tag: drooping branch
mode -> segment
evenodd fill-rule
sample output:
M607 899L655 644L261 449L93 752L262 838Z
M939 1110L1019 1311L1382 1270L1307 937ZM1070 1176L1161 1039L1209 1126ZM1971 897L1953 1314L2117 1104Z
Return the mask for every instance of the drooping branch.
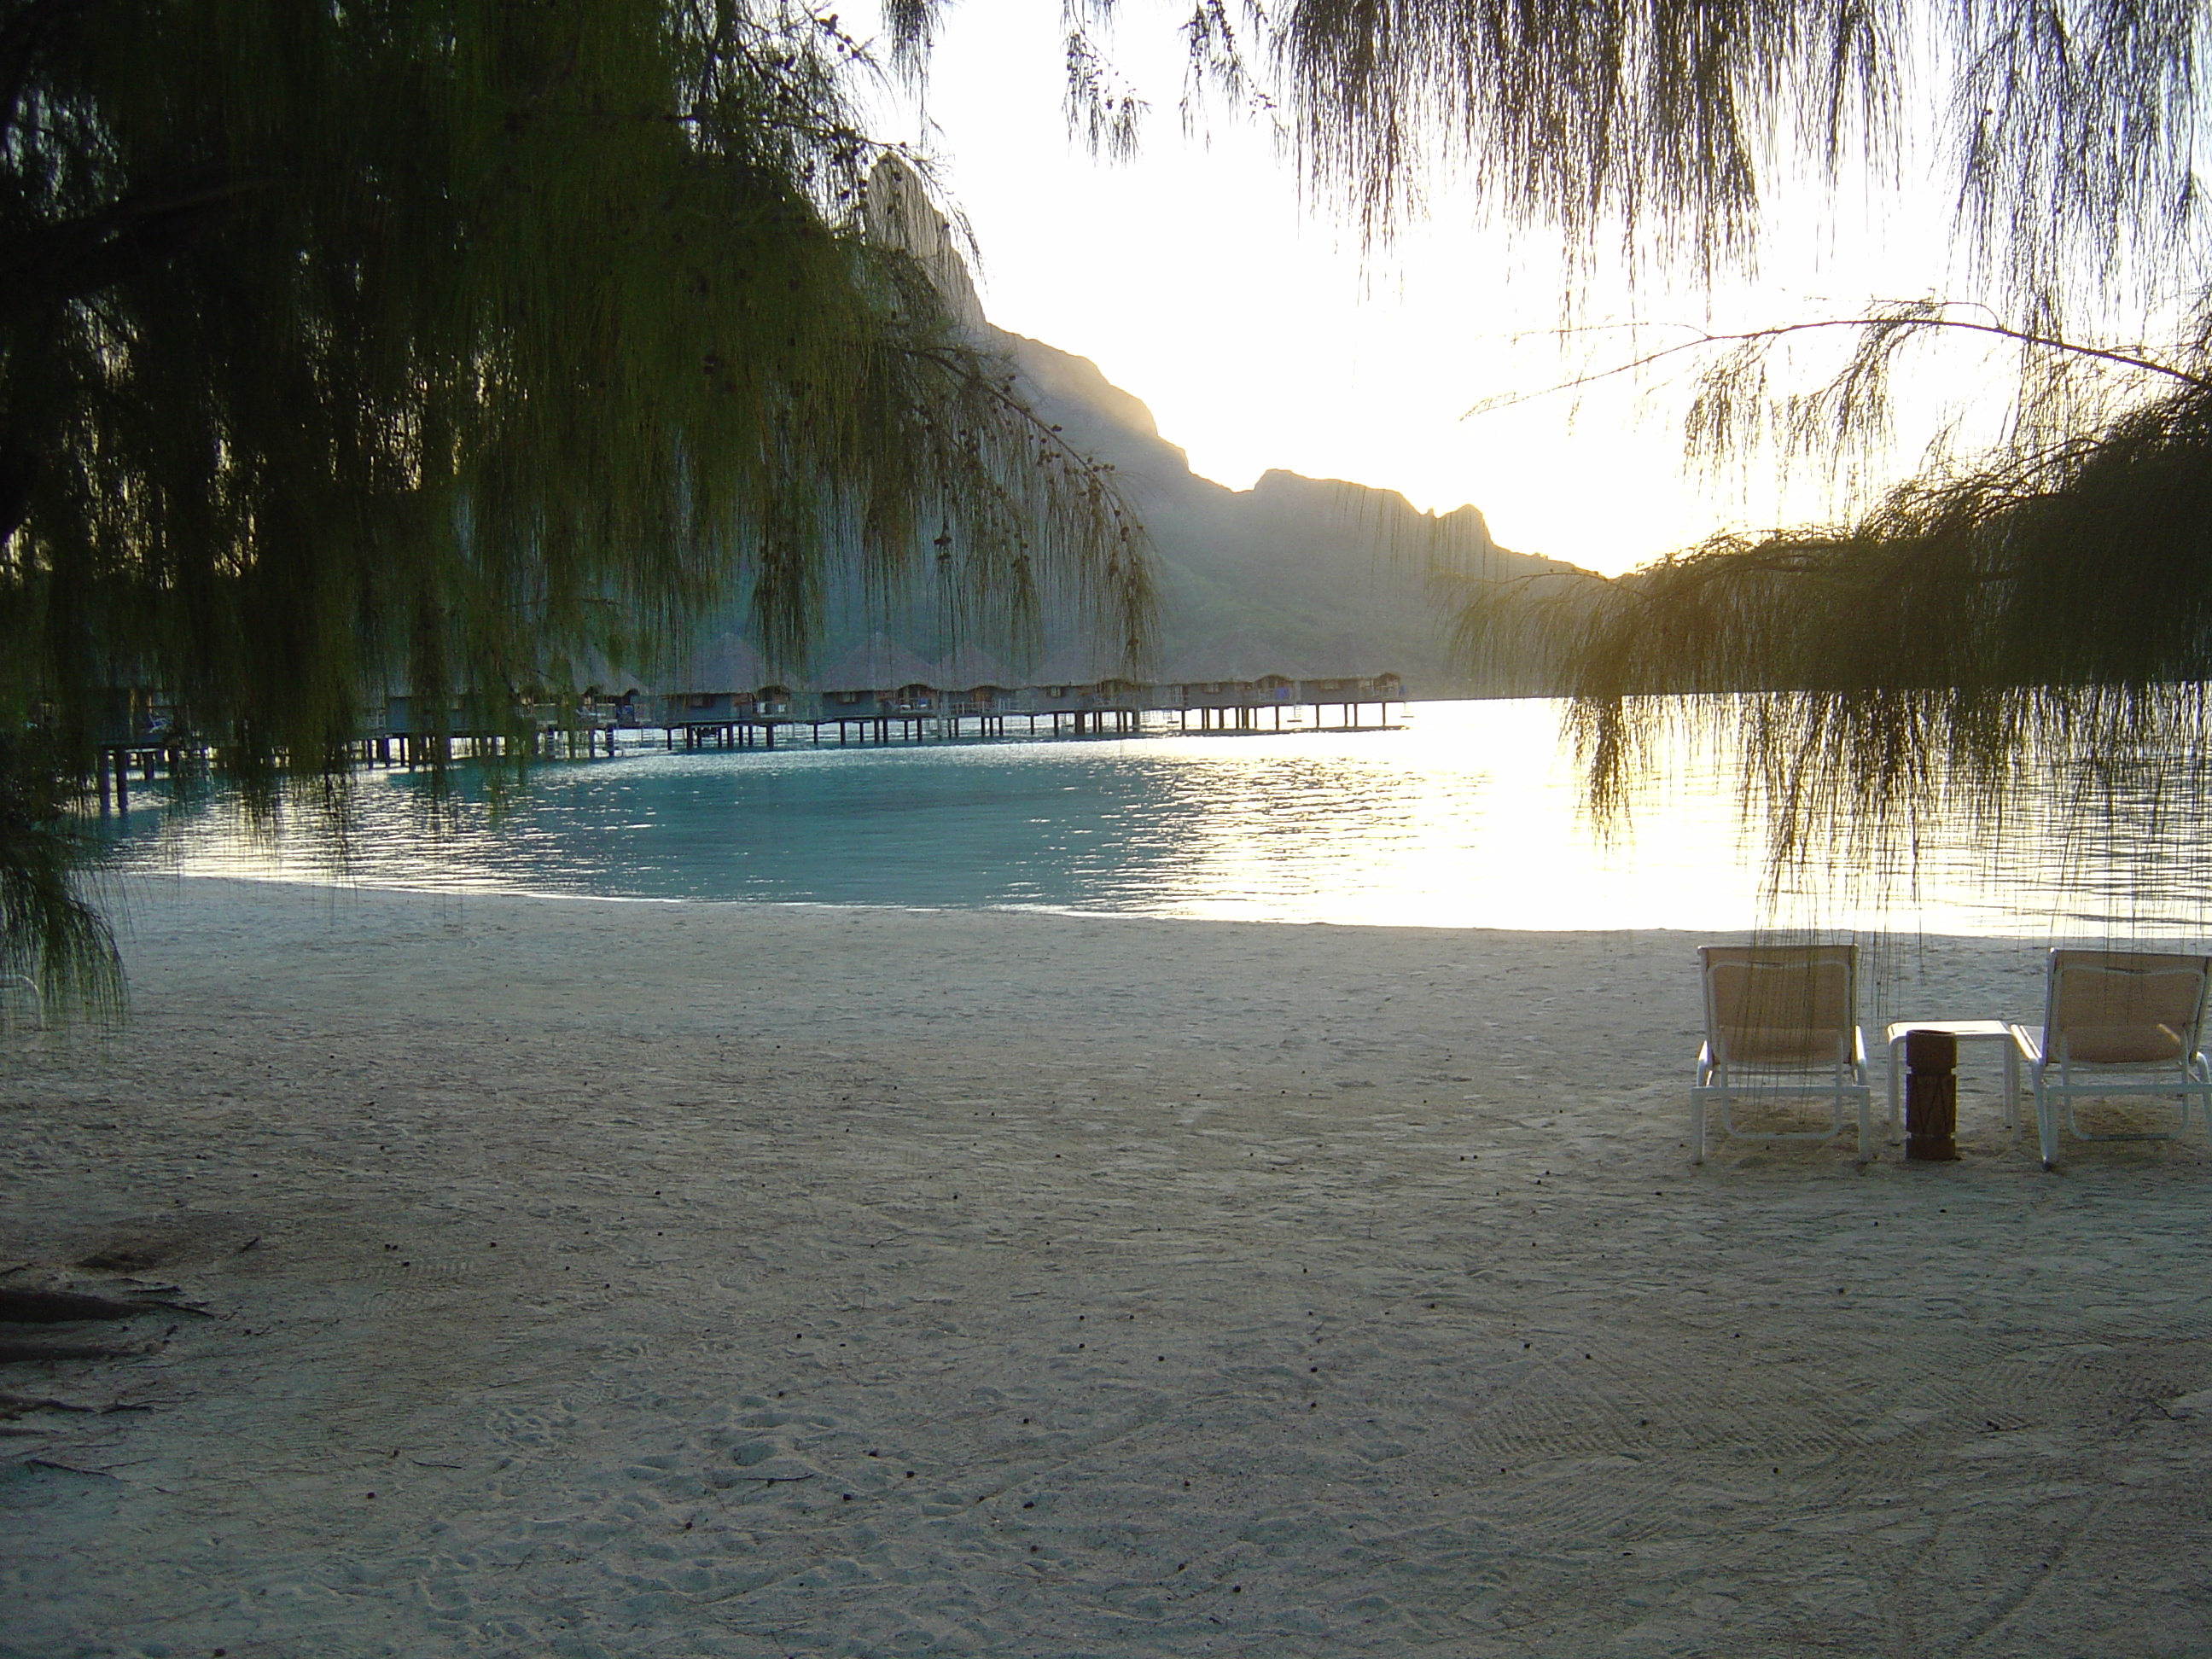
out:
M2195 387L2212 390L2212 378L2149 356L2141 350L2089 344L1992 321L1978 321L1942 315L1902 315L1893 312L1876 312L1856 316L1819 319L1735 331L1696 331L1694 337L1531 390L1501 392L1477 401L1459 417L1468 420L1641 374L1669 361L1719 348L1763 344L1801 335L1848 331L1855 332L1950 331L1996 337L2036 350L2052 351L2145 373Z
M772 0L598 0L551 8L192 0L134 11L129 28L93 29L94 0L0 0L0 40L26 51L22 121L0 152L0 737L42 720L64 748L51 773L66 788L156 696L261 805L295 786L317 811L344 810L337 774L367 701L402 688L428 717L520 732L543 700L570 704L598 664L631 670L747 596L787 661L812 641L832 582L871 593L927 580L947 584L969 624L1018 634L1069 595L1121 646L1150 627L1146 550L1109 476L1047 441L911 258L870 241L856 205L879 147L864 134L851 92L870 67L833 17ZM94 970L106 959L69 883L16 885L33 908L0 915L0 946Z
M86 298L143 270L148 264L170 256L207 229L239 198L270 187L268 180L237 180L192 190L129 198L87 215L38 226L20 239L0 269L0 294L11 307L29 307Z
M1843 853L1866 867L1893 867L1926 826L1942 820L1979 836L2018 823L2066 823L2125 788L2148 800L2189 800L2212 768L2212 385L2192 361L2168 393L2069 442L2034 452L2001 451L1979 465L1902 485L1848 526L1716 542L1610 581L1591 577L1486 595L1462 623L1468 643L1535 640L1567 692L1589 797L1601 817L1619 817L1679 738L1698 737L1735 757L1751 818L1764 825L1773 864Z

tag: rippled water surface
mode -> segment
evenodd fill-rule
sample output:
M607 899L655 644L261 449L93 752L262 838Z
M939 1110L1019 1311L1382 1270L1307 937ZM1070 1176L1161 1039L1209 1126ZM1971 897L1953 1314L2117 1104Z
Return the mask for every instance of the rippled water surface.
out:
M1516 928L1747 927L1761 915L1759 862L1742 848L1732 789L1711 769L1685 763L1644 808L1625 844L1601 839L1580 815L1573 767L1558 746L1556 704L1527 702L1416 704L1399 730L1231 737L975 742L665 753L655 749L536 769L526 788L494 811L480 779L464 769L456 799L440 807L422 776L394 770L362 775L343 866L312 813L298 813L273 837L248 835L234 807L220 799L170 812L160 788L137 790L121 835L132 868L231 874L468 890L928 907L1022 906L1133 915ZM2148 829L2124 816L2090 845L2026 837L2033 854L1996 871L1933 830L1923 839L1917 872L1818 873L1764 915L1792 922L2003 934L2201 930L2212 878L2192 823Z

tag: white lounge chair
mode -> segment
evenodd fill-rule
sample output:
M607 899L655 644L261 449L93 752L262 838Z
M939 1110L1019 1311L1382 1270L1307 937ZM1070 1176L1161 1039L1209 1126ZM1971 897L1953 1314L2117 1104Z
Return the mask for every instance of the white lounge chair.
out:
M1700 950L1706 1034L1691 1091L1693 1162L1705 1161L1706 1105L1717 1105L1725 1136L1766 1141L1831 1141L1844 1133L1846 1104L1857 1104L1857 1158L1863 1163L1872 1148L1865 1041L1856 1018L1856 953L1854 945L1783 945L1707 946ZM1736 1129L1730 1108L1738 1100L1826 1100L1832 1108L1832 1126L1824 1130L1756 1133Z
M2014 1024L2010 1029L2031 1075L2045 1168L2054 1168L2058 1157L2061 1106L2075 1138L2085 1140L2171 1139L2186 1127L2191 1100L2199 1101L2212 1132L2212 1072L2200 1047L2209 973L2212 975L2212 956L2056 948L2049 956L2045 1019L2040 1026ZM2173 1132L2091 1134L2081 1128L2073 1104L2077 1098L2130 1095L2172 1096L2178 1099L2181 1113Z

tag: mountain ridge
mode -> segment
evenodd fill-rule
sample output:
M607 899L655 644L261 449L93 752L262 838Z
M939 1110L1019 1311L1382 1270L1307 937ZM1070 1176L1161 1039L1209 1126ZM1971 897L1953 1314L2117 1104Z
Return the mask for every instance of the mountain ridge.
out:
M1113 382L1094 360L991 324L948 225L910 166L887 157L871 173L863 206L869 235L915 258L964 328L1011 367L1018 394L1072 448L1110 469L1152 544L1160 608L1158 635L1146 677L1168 682L1254 678L1248 669L1303 678L1398 673L1417 696L1492 695L1528 690L1457 661L1449 638L1468 579L1506 580L1573 568L1498 545L1480 508L1470 502L1442 515L1417 508L1397 490L1270 468L1242 491L1196 473L1141 398ZM1121 672L1067 617L1048 616L1028 661L1000 640L960 638L940 606L919 592L890 603L848 582L828 592L815 664L848 665L860 649L890 648L939 664L963 651L995 652L1018 675L1089 660L1101 675ZM747 629L727 617L714 647L690 653L693 665L730 658ZM782 664L777 678L795 684L825 685L819 674Z
M1112 382L1093 361L1034 338L987 325L984 337L1015 366L1022 394L1074 447L1113 468L1152 538L1160 571L1163 658L1195 666L1232 638L1274 648L1288 673L1400 673L1423 695L1464 695L1492 689L1454 659L1448 636L1455 616L1444 577L1510 579L1568 568L1498 545L1480 508L1468 503L1443 515L1418 509L1399 491L1347 480L1313 478L1283 468L1269 469L1243 491L1194 472L1185 451L1164 436L1144 400Z

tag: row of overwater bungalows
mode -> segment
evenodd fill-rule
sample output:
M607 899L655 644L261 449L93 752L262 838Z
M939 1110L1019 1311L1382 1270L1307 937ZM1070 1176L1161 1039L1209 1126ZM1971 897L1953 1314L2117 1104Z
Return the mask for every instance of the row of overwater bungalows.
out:
M1307 705L1351 706L1403 702L1403 681L1394 672L1321 676L1300 673L1253 651L1231 649L1191 658L1154 679L1103 671L1094 659L1066 653L1025 675L1017 674L985 652L965 647L943 661L932 662L879 635L801 684L775 673L748 641L729 635L673 668L656 690L640 681L593 690L594 708L622 725L680 729L739 724L993 720L1006 716L1086 715L1101 711L1254 711Z
M1178 712L1223 727L1255 726L1264 714L1303 706L1357 708L1404 701L1401 678L1390 672L1314 676L1277 661L1263 648L1239 645L1187 657L1152 679L1107 672L1089 658L1065 653L1025 675L1016 674L985 652L964 647L943 661L931 662L879 635L804 682L776 673L748 641L727 634L649 679L602 672L601 682L580 690L585 723L594 726L682 730L746 725L979 721L986 731L1007 717L1085 717L1105 713ZM363 739L467 734L499 726L463 699L443 713L401 690L372 702L362 711ZM133 691L100 726L101 747L135 750L191 740L175 731L165 699ZM548 708L543 723L554 725L567 715Z
M1026 721L1027 730L1099 733L1136 731L1147 714L1174 714L1183 727L1211 731L1279 729L1289 709L1312 706L1322 725L1339 708L1345 726L1388 722L1389 704L1405 702L1401 677L1391 672L1317 676L1291 672L1263 648L1235 645L1185 658L1156 679L1106 672L1089 658L1065 653L1024 677L973 648L931 663L878 635L804 684L775 672L748 641L726 634L648 682L600 671L600 683L580 688L574 704L538 708L531 743L541 752L614 750L617 731L656 729L674 743L776 741L776 728L805 725L820 742L825 729L870 738L1006 734L1011 721ZM356 749L362 761L411 763L428 753L501 753L516 738L514 728L465 695L439 707L398 690L364 704ZM166 696L122 688L94 718L100 797L105 811L111 780L121 802L134 768L149 778L204 752L210 739L179 723Z

